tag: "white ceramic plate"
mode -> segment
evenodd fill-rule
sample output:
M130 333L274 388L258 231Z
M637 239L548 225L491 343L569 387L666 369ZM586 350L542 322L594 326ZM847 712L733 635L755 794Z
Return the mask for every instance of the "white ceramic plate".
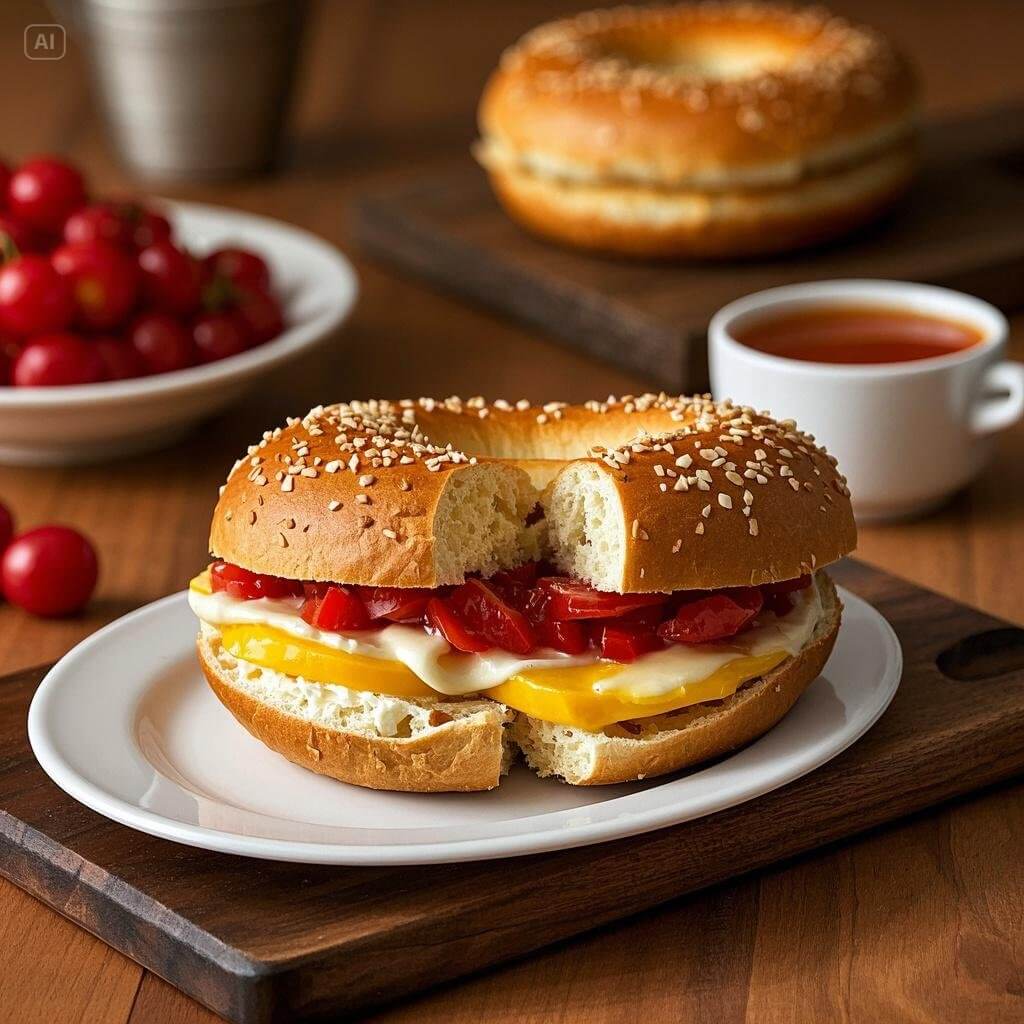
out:
M64 465L103 460L172 443L198 421L229 405L264 375L325 339L349 315L358 294L357 278L350 262L335 248L313 234L282 222L220 207L161 201L160 207L168 213L177 236L199 255L232 243L255 250L267 260L284 307L287 329L273 341L226 360L180 371L132 380L56 388L0 388L0 463L26 465Z
M554 780L540 780L520 764L495 791L469 794L403 794L374 792L315 775L284 760L250 736L217 701L202 677L193 652L196 622L182 592L151 604L107 626L72 650L43 680L32 702L28 722L31 745L42 767L63 790L97 812L138 830L196 847L266 859L346 865L393 865L467 861L556 850L630 836L721 810L793 781L838 754L871 727L892 699L900 679L903 654L889 624L864 600L841 590L846 609L837 645L823 675L808 689L790 714L763 738L729 758L692 773L621 786L573 788Z

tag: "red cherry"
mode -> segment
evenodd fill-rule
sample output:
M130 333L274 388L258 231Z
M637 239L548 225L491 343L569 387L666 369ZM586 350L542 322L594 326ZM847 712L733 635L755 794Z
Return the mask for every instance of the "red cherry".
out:
M106 330L117 326L125 320L134 305L137 296L139 272L133 260L111 244L103 242L85 242L62 245L51 254L52 265L72 286L76 303L75 320L80 327L90 330Z
M138 264L142 274L142 289L146 302L158 310L182 316L188 315L195 311L200 301L200 266L192 256L169 241L159 241L145 248L138 254Z
M153 210L134 204L128 204L132 212L131 217L134 226L133 235L133 241L137 248L142 249L163 242L170 242L174 234L169 220L161 214Z
M295 581L267 574L254 573L231 563L217 561L210 566L211 586L213 591L218 592L222 591L239 600L252 600L261 598L280 599L303 595L303 585Z
M210 278L222 278L239 288L266 291L270 285L270 271L265 261L259 256L249 251L237 248L225 248L214 251L203 260L205 271Z
M85 206L69 216L63 227L63 237L66 244L104 242L126 250L134 248L134 224L118 205L108 202L102 202Z
M284 329L284 319L281 306L277 299L264 290L240 290L234 307L238 315L247 326L253 345L260 345L278 336Z
M40 157L23 163L12 175L7 188L8 208L13 215L35 229L55 235L60 233L66 219L87 200L82 175L69 163L50 157Z
M149 373L155 374L179 370L194 365L196 361L196 352L188 330L171 316L160 313L151 313L139 317L132 326L129 336L130 343L142 359Z
M79 532L66 526L50 525L31 530L17 536L4 551L0 565L4 594L8 600L35 615L45 617L59 617L79 611L89 600L97 583L98 563L96 552L88 540Z
M201 315L194 324L192 334L199 361L203 363L213 362L231 356L239 354L249 348L249 334L237 316L230 313L210 313Z
M0 502L0 553L7 548L12 538L14 530L14 522L12 514L6 505Z
M62 330L70 325L75 306L70 286L45 257L28 254L20 256L0 267L0 329L22 336Z
M100 357L104 367L103 379L112 381L137 378L147 375L147 366L135 348L127 342L111 337L94 338L92 343Z
M99 353L93 345L77 336L64 333L55 333L34 337L25 346L15 360L12 369L12 383L19 387L62 386L99 382L104 376L104 365Z
M0 161L0 209L4 208L6 204L7 191L11 176L11 171L9 166L6 162Z
M0 235L6 236L6 239L0 238L0 255L4 254L7 247L6 242L9 241L17 252L9 255L34 251L38 248L39 241L34 231L8 213L0 213Z

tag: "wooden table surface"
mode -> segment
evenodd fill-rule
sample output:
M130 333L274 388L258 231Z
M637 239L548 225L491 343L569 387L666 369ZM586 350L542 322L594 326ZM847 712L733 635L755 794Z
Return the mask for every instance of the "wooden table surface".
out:
M1023 1021L1024 1013L1024 784L1001 788L844 845L727 885L376 1014L374 1021L785 1021L808 1020ZM24 526L55 519L77 525L95 540L103 559L100 592L86 616L61 623L34 621L11 607L0 607L0 673L53 659L111 618L179 588L205 560L205 528L218 486L233 458L261 429L317 402L354 397L458 393L571 401L646 388L646 381L595 363L482 311L467 307L358 259L363 291L355 316L334 341L204 430L204 438L156 456L82 470L0 469L0 495ZM288 160L280 176L218 186L161 189L165 194L233 205L300 224L349 249L345 203L359 186L441 161L472 138L472 109L485 73L506 41L569 3L396 0L325 1L314 8ZM0 1022L208 1022L217 1017L6 882L0 881ZM870 563L1024 624L1024 426L1002 437L996 466L952 504L923 522L862 530L859 555ZM1024 97L1024 25L1018 0L954 2L853 0L834 5L886 29L915 55L924 73L930 110L947 113ZM0 149L9 160L44 151L60 151L83 163L100 192L138 188L109 152L75 44L63 62L29 63L21 52L24 26L54 20L44 4L18 0L0 6ZM1024 358L1024 316L1014 319L1014 353Z

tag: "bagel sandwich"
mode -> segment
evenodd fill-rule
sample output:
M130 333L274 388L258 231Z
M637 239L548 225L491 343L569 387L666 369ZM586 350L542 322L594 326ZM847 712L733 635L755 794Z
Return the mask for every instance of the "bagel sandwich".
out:
M200 622L198 657L213 693L252 735L297 765L346 782L387 791L468 791L494 788L519 753L537 773L578 785L617 783L668 773L724 754L756 739L782 718L825 665L840 626L841 604L824 568L854 548L856 537L848 489L831 456L791 423L726 402L661 394L568 405L458 399L354 402L315 409L262 436L234 466L216 504L210 534L211 565L191 582L190 602Z

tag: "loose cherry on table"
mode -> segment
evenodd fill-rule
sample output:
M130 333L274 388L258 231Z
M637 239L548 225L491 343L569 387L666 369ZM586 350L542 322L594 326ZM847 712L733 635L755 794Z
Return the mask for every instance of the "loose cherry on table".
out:
M8 600L35 615L45 617L65 616L81 610L91 597L98 578L98 560L94 548L82 534L68 526L52 525L35 528L16 536L6 547L0 560L0 573L4 595Z

